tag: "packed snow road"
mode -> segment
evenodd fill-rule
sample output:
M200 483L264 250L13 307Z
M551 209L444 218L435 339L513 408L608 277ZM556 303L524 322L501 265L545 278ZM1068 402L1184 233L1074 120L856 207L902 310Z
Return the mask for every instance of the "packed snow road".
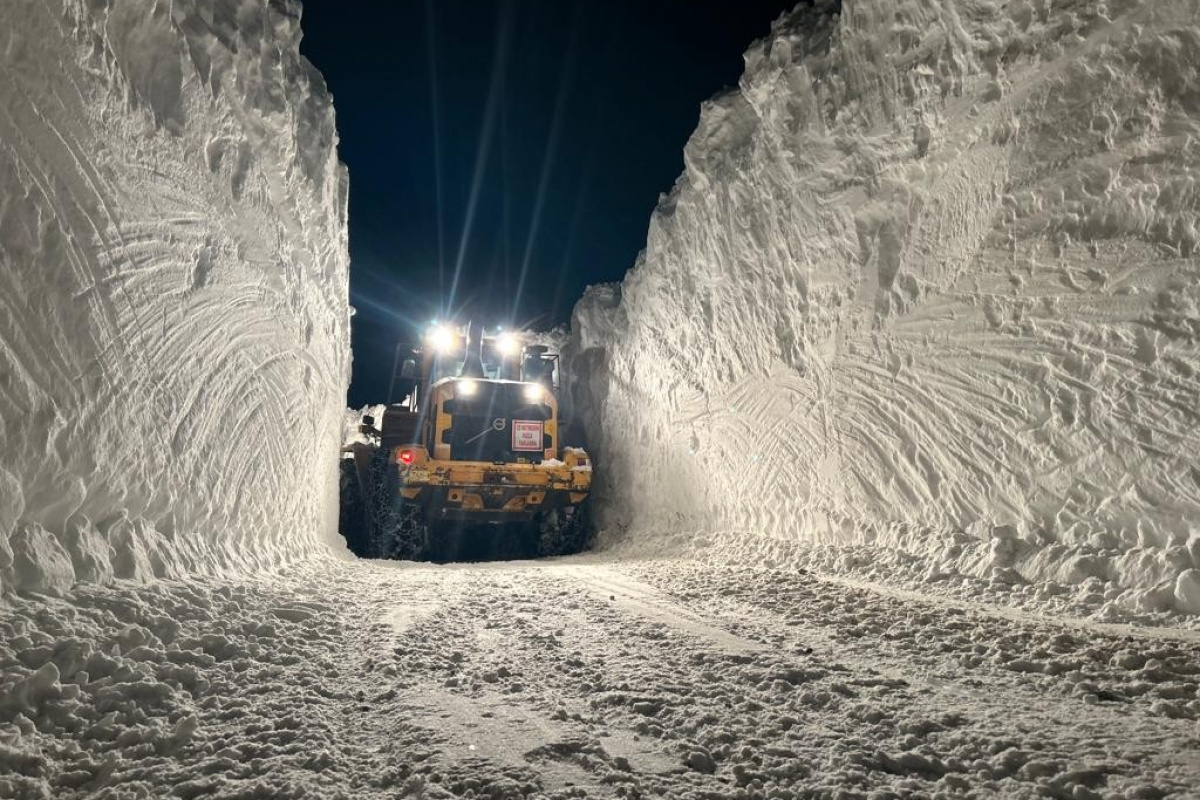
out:
M1200 644L1193 635L1075 628L880 593L802 574L730 568L695 562L608 562L596 558L445 567L341 562L255 586L179 584L79 589L75 597L28 600L5 612L0 700L0 797L194 798L595 797L1002 797L1119 798L1198 797Z

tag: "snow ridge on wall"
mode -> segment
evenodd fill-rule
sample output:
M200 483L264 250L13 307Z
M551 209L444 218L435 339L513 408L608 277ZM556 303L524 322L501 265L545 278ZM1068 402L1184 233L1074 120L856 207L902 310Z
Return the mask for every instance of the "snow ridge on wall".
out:
M5 589L57 589L74 582L271 567L320 550L335 538L337 449L349 366L345 174L336 157L333 105L319 73L298 53L300 4L290 0L7 0L0 7L0 303L0 584Z
M1095 579L1119 588L1125 604L1200 613L1200 228L1200 4L1194 0L1082 2L1075 0L850 0L798 8L749 50L739 88L707 103L686 152L686 171L652 217L646 249L621 286L594 287L576 307L573 328L578 397L598 456L603 527L645 542L671 530L696 531L733 546L769 539L842 547L873 545L923 558L931 570L1073 584Z

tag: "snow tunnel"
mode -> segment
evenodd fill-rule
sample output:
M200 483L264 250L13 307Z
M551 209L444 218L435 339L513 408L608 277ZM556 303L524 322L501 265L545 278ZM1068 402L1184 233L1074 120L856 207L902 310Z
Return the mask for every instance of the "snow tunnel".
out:
M1190 72L1187 2L1137 10L1136 33L1096 11L961 15L950 5L883 7L867 2L796 10L749 50L740 87L707 103L685 153L686 170L651 218L645 252L620 285L594 287L577 305L563 356L569 401L599 462L594 490L597 546L685 553L705 551L842 572L875 571L926 584L946 577L1025 592L1102 595L1131 610L1196 613L1200 493L1197 441L1196 230ZM5 590L274 567L344 547L336 531L340 399L349 375L345 172L337 161L333 105L319 73L298 54L299 14L295 4L181 3L145 10L134 0L58 8L21 0L6 7L1 227L4 246L0 468ZM914 29L949 26L940 53L896 61L914 45L886 19ZM987 52L972 43L1012 24L1023 33ZM1086 115L1072 104L1087 89L1094 98Z
M301 55L298 0L4 0L0 5L0 798L19 800L498 798L851 798L1030 797L1195 799L1200 653L1200 1L815 0L786 12L747 50L740 82L703 105L677 181L651 215L644 250L621 281L589 287L553 343L558 377L498 377L519 415L472 414L487 370L459 371L439 401L480 422L478 432L435 437L451 452L491 429L509 451L542 454L512 469L553 471L555 491L591 500L590 553L477 565L354 557L345 544L342 457L365 421L345 409L352 364L347 170L339 161L333 99L320 72ZM582 431L584 449L555 437L548 391ZM392 471L425 463L409 438L390 450ZM641 14L649 2L584 5Z

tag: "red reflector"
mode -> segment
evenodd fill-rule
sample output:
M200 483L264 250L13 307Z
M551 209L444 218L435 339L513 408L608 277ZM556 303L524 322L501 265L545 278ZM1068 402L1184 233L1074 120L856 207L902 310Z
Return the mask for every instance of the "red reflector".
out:
M410 450L401 450L398 459L403 465L411 465L415 458L414 452Z

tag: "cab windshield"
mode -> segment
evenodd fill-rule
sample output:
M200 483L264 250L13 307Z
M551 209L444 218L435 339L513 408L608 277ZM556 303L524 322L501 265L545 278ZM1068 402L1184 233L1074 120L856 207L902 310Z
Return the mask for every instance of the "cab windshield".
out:
M465 360L465 352L461 348L456 352L437 355L433 362L431 373L431 382L435 383L443 378L459 377ZM519 379L518 375L504 375L504 365L495 347L485 340L483 351L484 378L493 380L506 379ZM511 369L516 370L515 362L510 359Z

